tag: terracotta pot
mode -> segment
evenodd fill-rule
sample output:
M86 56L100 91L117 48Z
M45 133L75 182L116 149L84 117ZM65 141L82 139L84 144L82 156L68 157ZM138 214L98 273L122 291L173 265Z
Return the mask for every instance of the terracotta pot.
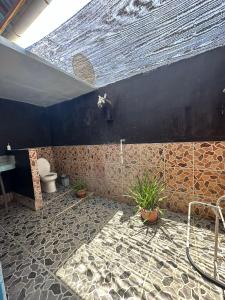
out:
M84 198L86 195L86 190L83 189L76 192L77 197L82 198Z
M158 210L157 208L151 211L144 209L141 210L141 216L142 218L150 223L155 223L157 221L158 217Z

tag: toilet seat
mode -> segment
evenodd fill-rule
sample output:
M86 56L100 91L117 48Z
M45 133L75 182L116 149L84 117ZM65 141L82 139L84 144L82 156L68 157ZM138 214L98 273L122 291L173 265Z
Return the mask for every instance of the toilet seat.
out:
M42 177L48 177L57 175L57 173L53 172L51 172L47 174Z
M50 163L44 158L39 158L37 161L38 171L40 176L42 189L44 192L51 193L56 191L56 188L55 181L57 178L57 173L53 172L50 171Z
M46 175L51 173L50 170L50 163L44 158L39 158L37 161L38 168L39 174L42 177L46 176Z

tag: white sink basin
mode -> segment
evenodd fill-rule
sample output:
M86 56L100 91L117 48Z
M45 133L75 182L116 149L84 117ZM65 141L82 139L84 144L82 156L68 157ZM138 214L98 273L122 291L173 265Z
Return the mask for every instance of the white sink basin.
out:
M9 171L10 170L15 169L15 157L11 155L10 156L4 155L5 156L0 156L0 173L5 171Z

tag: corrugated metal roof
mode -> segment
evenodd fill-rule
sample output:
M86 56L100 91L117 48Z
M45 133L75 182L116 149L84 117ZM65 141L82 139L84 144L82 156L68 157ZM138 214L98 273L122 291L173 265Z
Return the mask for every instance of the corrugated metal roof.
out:
M60 68L72 74L74 72L73 59L76 54L83 54L79 57L87 57L94 69L96 86L102 86L141 73L149 71L163 65L167 64L196 55L225 44L225 1L217 0L133 0L93 0L72 18L50 34L27 49L56 65Z
M16 4L19 1L17 0L1 0L0 3L0 27L2 23L7 16L8 14L11 10Z

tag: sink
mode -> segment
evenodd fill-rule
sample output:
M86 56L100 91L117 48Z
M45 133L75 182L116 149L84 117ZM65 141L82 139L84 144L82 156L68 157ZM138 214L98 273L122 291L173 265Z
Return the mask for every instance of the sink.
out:
M6 155L2 156L0 156L0 185L3 196L5 196L6 192L5 193L5 188L2 177L1 173L7 171L14 169L15 169L15 157L11 155L8 156ZM5 206L7 212L8 210L8 206L6 197L4 197L5 199Z
M11 155L10 156L4 155L5 156L0 156L0 173L5 171L9 171L10 170L15 169L15 157Z
M0 173L6 171L13 169L15 169L15 164L11 163L3 164L0 163Z

